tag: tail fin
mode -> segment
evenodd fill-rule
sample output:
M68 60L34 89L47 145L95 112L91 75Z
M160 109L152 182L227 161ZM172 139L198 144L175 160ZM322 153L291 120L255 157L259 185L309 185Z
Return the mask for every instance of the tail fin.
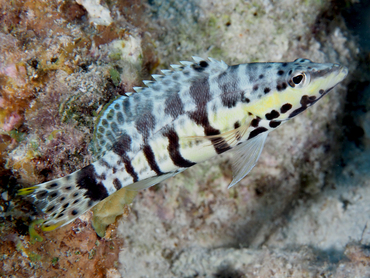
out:
M20 189L18 193L20 195L30 195L34 198L36 206L46 214L47 214L47 218L42 226L42 230L47 231L51 231L58 227L63 226L71 222L85 212L90 209L100 201L108 196L107 192L101 188L101 184L97 185L96 178L92 173L91 168L94 165L90 165L67 176L47 182L28 188Z

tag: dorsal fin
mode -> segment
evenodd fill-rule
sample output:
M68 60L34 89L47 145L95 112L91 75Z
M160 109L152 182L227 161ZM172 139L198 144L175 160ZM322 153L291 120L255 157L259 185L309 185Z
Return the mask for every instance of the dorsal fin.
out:
M182 61L183 66L177 65L170 65L174 70L162 70L164 75L156 74L152 75L154 80L144 80L143 83L148 87L132 87L136 93L126 93L127 97L122 97L117 99L107 106L101 111L94 130L94 146L96 158L99 158L105 154L126 130L134 128L134 122L139 117L140 109L134 108L140 105L146 105L139 102L150 101L151 98L156 99L163 99L175 88L186 88L198 78L202 78L207 75L217 74L226 70L228 66L221 62L212 59L206 60L199 57L193 57L195 62ZM145 93L145 100L139 96ZM138 101L131 101L133 96Z

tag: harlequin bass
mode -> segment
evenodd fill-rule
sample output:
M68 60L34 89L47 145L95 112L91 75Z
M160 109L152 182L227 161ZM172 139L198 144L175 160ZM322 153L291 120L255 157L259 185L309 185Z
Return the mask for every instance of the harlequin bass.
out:
M98 154L98 160L92 164L67 176L20 190L21 195L32 194L36 205L48 216L42 227L48 230L67 224L110 195L123 188L134 190L147 188L173 176L196 164L228 151L233 152L232 161L233 179L229 187L233 186L249 173L258 160L269 132L314 104L347 76L348 71L346 67L330 63L318 64L306 59L299 59L289 63L252 63L229 66L222 61L193 57L194 62L180 62L182 65L171 65L172 70L162 70L163 75L153 75L154 81L143 81L147 87L134 87L135 92L119 98L112 102L102 114L95 129L95 148Z

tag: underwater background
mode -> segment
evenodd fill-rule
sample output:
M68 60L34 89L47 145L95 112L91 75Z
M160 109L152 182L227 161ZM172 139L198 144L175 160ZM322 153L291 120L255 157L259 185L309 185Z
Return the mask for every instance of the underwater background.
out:
M343 0L257 0L196 1L84 0L45 1L35 0L0 1L0 277L370 277L370 134L370 5L369 1ZM196 166L158 185L134 194L124 191L110 203L98 206L70 224L50 232L42 232L38 226L41 215L29 200L16 195L19 189L64 176L95 161L93 127L99 114L112 99L131 91L133 86L143 86L141 81L181 60L190 60L193 55L223 60L228 64L274 61L279 62L293 61L300 56L314 61L339 63L349 68L349 76L320 102L271 134L256 166L236 187L226 189L232 178L230 153Z

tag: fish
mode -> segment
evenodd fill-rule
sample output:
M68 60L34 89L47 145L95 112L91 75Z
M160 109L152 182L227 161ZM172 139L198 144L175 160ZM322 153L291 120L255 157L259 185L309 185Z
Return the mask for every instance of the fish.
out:
M46 215L41 229L47 231L66 225L109 196L123 188L130 190L140 190L150 187L178 174L192 166L226 152L231 152L233 178L228 188L235 185L249 173L257 162L269 133L313 105L331 90L347 76L349 70L344 66L331 63L315 63L307 59L299 58L292 62L278 62L248 63L229 66L224 62L209 58L193 57L193 62L181 61L179 65L171 65L172 69L162 70L162 74L152 75L154 80L142 81L147 87L133 87L134 91L115 100L101 113L94 131L94 145L97 155L97 161L67 176L19 190L19 194L31 196L36 206Z

